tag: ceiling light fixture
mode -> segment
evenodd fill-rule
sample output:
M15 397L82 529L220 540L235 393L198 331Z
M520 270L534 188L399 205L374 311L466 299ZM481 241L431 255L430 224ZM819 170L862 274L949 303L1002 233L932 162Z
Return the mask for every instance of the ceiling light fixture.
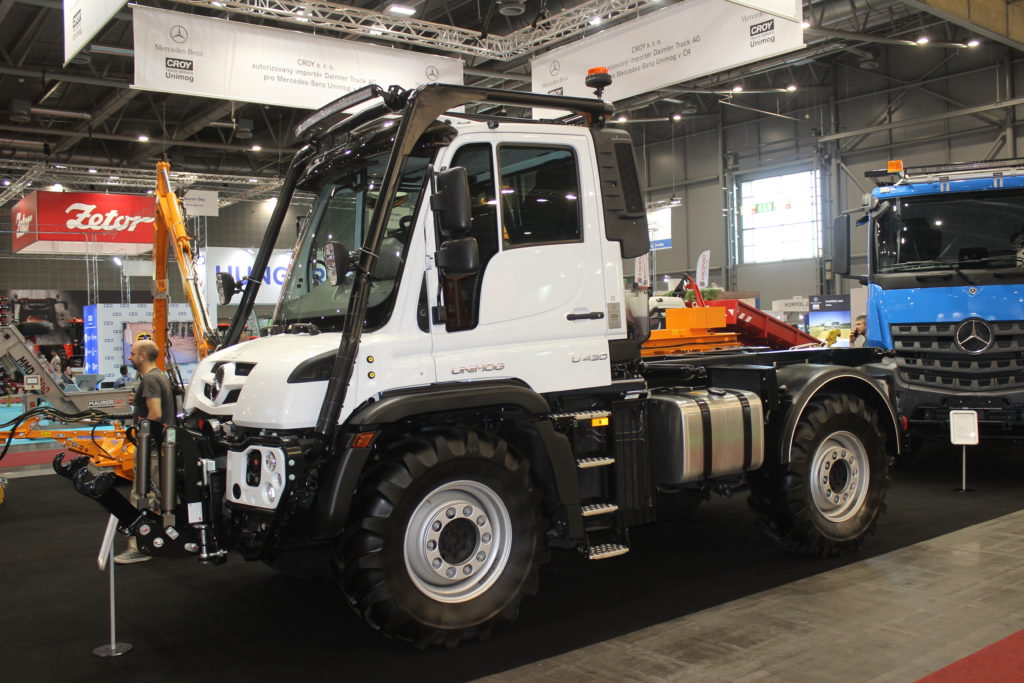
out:
M114 256L112 259L116 266L122 266L122 261L118 256Z
M144 135L139 135L137 139L138 139L139 142L147 142L151 139L148 136Z
M791 84L786 87L787 92L794 92L798 89L797 85L793 84Z
M744 91L743 90L743 86L741 85L734 85L731 89L732 92L736 92L736 93Z
M600 16L594 16L589 22L589 24L593 26L597 26L601 24L602 22L602 17Z
M251 148L251 151L256 152L258 152L262 150L261 146L257 144L253 144Z
M917 38L915 42L919 45L925 45L929 43L931 39L927 36L922 36L918 38Z
M981 41L980 40L976 38L972 38L967 42L967 46L971 48L977 47L979 46Z
M673 115L672 113L671 120L674 121L681 121L683 117L682 114L678 113L674 113Z
M88 171L88 173L93 174L97 173L97 169L95 168L89 168Z
M621 115L616 118L617 122L623 123L628 121L628 119L625 115Z
M811 27L811 23L807 21L803 21L801 25L802 29L806 30L807 29Z
M397 4L391 4L386 8L386 12L393 14L405 16L411 16L415 14L416 10L415 8Z

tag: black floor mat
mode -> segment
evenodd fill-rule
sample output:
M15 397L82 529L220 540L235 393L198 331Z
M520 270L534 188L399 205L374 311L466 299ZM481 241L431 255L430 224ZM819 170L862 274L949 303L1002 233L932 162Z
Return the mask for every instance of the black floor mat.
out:
M997 454L971 455L970 494L953 493L960 480L959 452L944 452L925 465L895 471L886 514L860 554L821 561L787 556L756 529L744 495L710 501L682 525L648 527L633 532L633 552L621 558L589 563L566 551L556 552L542 573L540 593L524 603L519 622L497 630L490 642L465 644L456 649L419 651L374 634L347 606L334 584L290 579L259 563L246 563L235 557L221 567L204 567L192 560L157 560L117 568L118 639L134 644L133 652L113 660L93 657L92 649L109 641L107 574L98 572L95 559L107 518L96 505L74 493L67 481L51 476L12 479L0 518L0 675L10 681L95 681L354 680L459 681L495 673L677 617L1024 508L1024 455L1008 448Z

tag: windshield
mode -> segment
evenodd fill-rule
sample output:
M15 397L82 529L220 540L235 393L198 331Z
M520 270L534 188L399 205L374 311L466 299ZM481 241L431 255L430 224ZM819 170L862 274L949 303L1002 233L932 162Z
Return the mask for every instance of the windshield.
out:
M875 236L874 270L878 273L893 273L925 270L970 268L987 269L1024 267L1024 189L892 198L873 221Z
M333 166L305 188L315 193L316 198L302 228L274 316L274 324L284 326L300 323L311 323L321 331L341 331L348 306L353 282L351 269L346 273L342 255L351 251L354 257L361 246L373 214L378 208L378 197L388 158L387 152L360 157L356 156ZM397 193L394 198L371 288L366 318L366 329L374 329L384 324L389 316L412 230L411 226L424 185L433 149L421 145L414 154L406 159ZM332 286L328 279L324 246L333 242L338 263L338 283Z

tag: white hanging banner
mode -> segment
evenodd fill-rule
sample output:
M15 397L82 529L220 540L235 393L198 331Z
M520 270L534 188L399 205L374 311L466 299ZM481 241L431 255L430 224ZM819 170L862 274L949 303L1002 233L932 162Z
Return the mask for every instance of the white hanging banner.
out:
M730 0L731 2L795 21L802 22L802 11L801 3L795 3L791 0Z
M63 0L64 67L68 64L96 35L125 4L127 0Z
M135 64L133 88L283 106L316 109L352 91L371 83L387 87L395 84L409 88L432 82L461 84L463 80L463 61L452 58L367 45L297 32L138 6L133 6Z
M672 209L668 207L651 211L647 213L647 218L650 246L651 251L671 248L672 244Z
M191 189L184 193L182 199L187 215L191 217L206 216L211 217L215 217L219 216L219 195L218 191L198 190Z
M803 32L799 18L792 20L722 0L689 0L547 53L531 61L532 89L536 92L591 97L593 91L584 84L587 71L594 67L607 67L614 81L603 92L603 100L616 101L705 75L767 58L803 47ZM795 17L801 17L800 0L772 0L772 4L788 3ZM547 116L547 111L534 115Z
M699 288L707 288L709 284L710 254L710 250L705 250L698 256L696 271L696 281Z

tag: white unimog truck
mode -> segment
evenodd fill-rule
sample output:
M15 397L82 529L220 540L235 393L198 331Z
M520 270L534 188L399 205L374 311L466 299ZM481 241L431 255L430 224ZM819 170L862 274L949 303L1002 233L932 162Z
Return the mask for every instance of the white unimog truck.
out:
M522 597L535 592L549 546L574 547L594 561L628 553L630 527L659 520L687 499L747 490L763 527L791 551L824 556L856 548L877 523L898 438L887 387L865 371L878 352L868 349L747 351L640 360L648 307L623 289L623 261L649 251L645 209L629 134L608 124L612 107L600 100L432 84L410 91L368 86L313 114L296 132L304 147L296 153L224 347L201 362L187 391L184 416L161 447L161 511L135 510L112 485L112 477L91 472L82 461L54 467L119 518L121 532L136 536L140 550L158 556L185 555L216 563L232 552L299 574L331 572L354 607L374 629L424 646L484 636L499 622L515 619ZM298 240L269 335L237 343L293 194L299 188L316 196ZM459 113L469 103L565 110L565 119L545 121ZM228 297L237 287L227 276L220 281Z

